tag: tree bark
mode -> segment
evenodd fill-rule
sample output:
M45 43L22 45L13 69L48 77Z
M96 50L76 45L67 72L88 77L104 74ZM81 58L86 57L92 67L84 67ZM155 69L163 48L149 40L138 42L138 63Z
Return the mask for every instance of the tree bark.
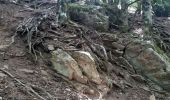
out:
M151 0L143 0L142 3L142 9L143 13L142 14L144 25L144 30L146 34L149 33L150 28L152 24L152 7Z
M122 31L126 32L127 30L128 32L128 0L121 0L121 7L122 13L121 11L122 15L121 13L122 21Z
M141 1L138 1L137 4L137 12L139 15L140 13L141 15L142 7Z

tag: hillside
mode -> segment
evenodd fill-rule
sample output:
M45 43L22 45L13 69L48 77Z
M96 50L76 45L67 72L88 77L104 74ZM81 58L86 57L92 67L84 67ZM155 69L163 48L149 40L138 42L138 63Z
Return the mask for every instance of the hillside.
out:
M51 0L47 0L42 1L34 8L35 4L32 2L4 2L0 0L0 100L170 100L169 94L170 88L170 82L169 73L170 69L169 54L170 20L166 17L155 17L152 41L144 41L141 37L144 33L140 33L140 29L143 25L139 15L132 22L133 15L129 18L132 28L125 32L123 28L116 25L112 25L112 29L108 30L107 22L106 17L97 11L95 7L89 7L88 10L83 6L77 7L77 4L70 5L68 11L70 19L66 21L63 14L61 23L57 18L58 17L57 12L59 8L56 2ZM117 23L118 19L113 22Z

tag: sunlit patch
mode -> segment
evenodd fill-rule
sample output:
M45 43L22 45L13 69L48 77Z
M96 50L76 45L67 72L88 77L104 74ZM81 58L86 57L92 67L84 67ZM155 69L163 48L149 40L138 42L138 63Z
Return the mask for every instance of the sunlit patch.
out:
M149 44L151 44L151 41L147 40L149 41L145 41Z
M133 30L133 33L139 34L139 35L143 34L143 29L142 28L138 28L138 29Z
M128 10L128 12L134 14L136 12L136 8L134 7L129 7Z
M170 20L170 17L168 17L168 20Z
M90 59L94 61L93 57L91 56L89 52L82 51L78 51L81 53L87 55Z
M77 3L81 5L85 5L86 1L87 0L81 0L77 2Z
M144 36L144 32L142 28L138 28L138 29L133 30L133 33L137 33L135 34L139 35L140 38L143 38Z
M117 9L121 9L121 4L120 4L116 6L119 8Z

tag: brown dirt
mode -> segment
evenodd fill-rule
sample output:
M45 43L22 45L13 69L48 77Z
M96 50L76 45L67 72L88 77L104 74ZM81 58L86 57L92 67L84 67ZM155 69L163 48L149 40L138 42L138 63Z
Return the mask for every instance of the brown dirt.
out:
M15 43L8 48L5 48L5 50L1 50L0 53L0 68L2 68L10 73L16 78L28 86L33 85L40 88L40 90L36 90L44 97L47 97L47 93L46 93L41 90L44 90L56 98L52 99L48 98L50 100L63 100L68 99L75 100L79 99L78 94L69 84L62 79L52 74L54 73L43 61L39 61L35 63L32 59L25 46L25 45L22 40L18 37L16 37L15 42ZM18 13L17 11L21 10L22 9L23 11L22 7L11 4L5 5L7 4L0 4L0 15L2 19L1 18L0 25L0 45L8 45L11 41L11 36L13 36L15 32L14 30L20 21L20 19L22 19L28 15L29 15L29 12L24 12ZM40 100L36 96L26 90L27 89L16 82L11 78L10 77L5 75L6 76L0 76L0 97L1 97L5 100ZM0 74L4 74L1 71ZM23 16L17 16L19 15L17 14L21 15ZM15 11L10 11L13 10Z
M0 50L0 68L4 69L10 73L16 78L26 85L32 87L34 87L34 90L47 100L87 100L87 98L77 91L68 82L57 76L53 70L48 65L44 60L40 59L36 62L35 63L32 57L28 52L28 48L26 48L25 44L21 38L20 37L16 37L15 42L8 48L6 48L2 50ZM109 94L105 96L105 100L149 100L149 97L154 93L157 98L157 100L170 100L170 99L166 99L164 95L161 95L155 92L151 91L148 87L145 82L139 82L134 80L130 75L135 73L129 73L127 66L121 66L115 65L116 72L114 71L111 72L112 79L114 80L116 85L113 84L113 87ZM8 45L11 41L11 37L14 35L16 27L25 17L29 17L31 13L30 11L18 12L18 11L26 9L22 6L20 6L12 4L0 4L0 45ZM30 92L24 87L13 79L6 75L1 72L0 73L0 97L2 97L2 100L41 100L36 96ZM50 99L48 93L52 96ZM50 40L49 43L50 45Z

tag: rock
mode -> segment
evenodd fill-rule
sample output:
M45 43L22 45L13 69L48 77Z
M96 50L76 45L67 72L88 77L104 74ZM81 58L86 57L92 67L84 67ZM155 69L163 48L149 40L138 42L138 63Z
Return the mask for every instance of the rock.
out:
M3 67L6 69L10 68L9 67L9 65L4 65Z
M41 70L41 73L46 76L50 75L44 70Z
M59 73L63 75L71 80L75 80L82 83L86 83L87 82L87 78L84 76L83 75L80 69L79 68L78 63L66 52L60 49L56 49L58 50L52 51L51 55L52 54L51 62L52 62L54 69L55 70Z
M116 42L114 42L113 41L112 46L113 49L124 50L125 46L122 45Z
M168 91L170 91L170 80L169 76L170 70L170 64L168 60L161 54L160 54L154 49L152 45L150 45L143 43L138 43L134 42L129 45L128 45L126 50L125 51L125 57L130 63L130 64L134 66L137 72L139 72L147 78L151 80L158 85L164 89Z
M89 80L97 84L101 84L101 80L98 72L96 68L97 67L95 63L94 59L90 54L89 52L81 51L77 51L73 53L72 54L73 58L75 59L80 67L84 73L88 78Z
M114 56L119 57L121 57L123 55L123 51L117 50L113 50L112 52Z
M131 42L129 45L128 44L125 50L124 57L129 60L130 59L137 58L140 54L141 53L145 50L149 48L155 48L150 44L146 43L148 42L136 41Z
M78 22L87 26L96 30L101 31L107 31L109 27L109 20L108 16L106 16L98 11L99 8L100 10L100 7L96 6L92 5L94 6L87 5L71 4L69 4L68 7L69 8L68 11L69 16L71 20Z
M149 98L149 100L156 100L156 97L153 95L152 94Z
M83 92L84 94L93 95L95 94L95 91L94 90L89 88L85 88Z
M0 72L0 77L6 77L7 75L3 73Z
M100 35L104 44L105 45L107 46L107 44L110 48L111 46L113 41L114 42L118 42L119 40L118 36L116 34L112 34L104 32L105 33L99 33L102 35ZM109 43L109 44L108 45L108 43Z
M0 51L6 51L6 49L10 46L8 45L0 45Z
M55 45L48 45L48 50L53 51L55 49L54 46Z
M101 92L102 97L103 96L107 95L110 90L108 86L104 85L98 85L97 87Z

